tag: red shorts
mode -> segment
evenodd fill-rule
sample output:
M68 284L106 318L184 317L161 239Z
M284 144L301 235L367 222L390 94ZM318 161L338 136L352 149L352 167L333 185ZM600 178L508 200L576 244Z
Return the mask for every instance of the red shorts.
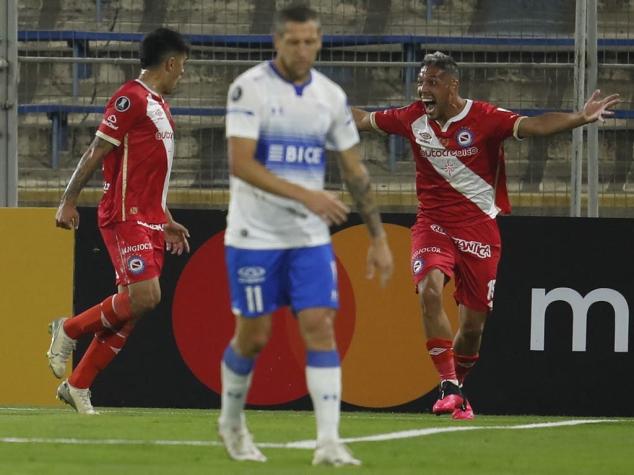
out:
M164 236L161 225L140 224L136 222L118 222L105 227L100 227L100 231L115 270L116 278L116 285L126 286L133 283L151 279L160 275L164 261Z
M465 227L450 228L436 224L432 221L419 216L411 229L412 245L411 264L414 281L417 288L419 283L432 268L440 269L448 278L455 277L456 290L454 296L458 303L477 311L489 311L492 307L497 270L501 252L501 241L497 223L493 220Z

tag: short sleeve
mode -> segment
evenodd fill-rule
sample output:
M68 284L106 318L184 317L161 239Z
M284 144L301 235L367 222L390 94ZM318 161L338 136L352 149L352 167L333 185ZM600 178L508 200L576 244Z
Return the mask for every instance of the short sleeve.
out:
M524 117L514 112L501 108L493 106L493 108L489 115L489 121L492 122L495 134L501 141L512 136L519 140L522 140L517 134L517 127L519 123Z
M409 129L408 114L413 105L413 104L405 107L388 109L371 113L370 119L372 127L377 131L381 133L394 134L407 137L409 133Z
M359 142L359 135L345 94L341 90L341 94L337 96L337 101L334 106L333 117L333 121L326 137L326 148L330 150L339 151L348 150Z
M145 114L147 109L146 102L143 98L129 91L123 90L114 94L107 104L103 118L96 133L98 137L109 142L118 147L122 142L124 137Z
M243 78L239 78L229 87L227 99L226 122L226 137L240 137L253 139L257 140L259 136L260 122L261 99L254 83Z

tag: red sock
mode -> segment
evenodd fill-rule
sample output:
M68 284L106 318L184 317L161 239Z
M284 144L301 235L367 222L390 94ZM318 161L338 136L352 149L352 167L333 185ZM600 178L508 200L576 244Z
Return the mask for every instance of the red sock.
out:
M64 331L70 338L75 339L87 333L95 333L105 329L115 330L122 326L124 323L132 318L132 312L128 293L118 293L107 298L99 304L94 306L80 314L65 321L64 326Z
M455 366L457 378L460 384L462 385L466 377L478 360L479 358L479 354L471 355L464 355L454 354Z
M427 348L432 361L438 372L442 380L453 380L457 379L455 366L454 363L454 354L452 346L453 345L452 341L438 338L432 338L427 341Z
M92 384L98 373L104 369L114 358L124 346L130 333L134 327L136 321L129 321L115 333L109 330L103 330L97 333L79 363L73 371L68 381L73 387L83 389L89 388Z

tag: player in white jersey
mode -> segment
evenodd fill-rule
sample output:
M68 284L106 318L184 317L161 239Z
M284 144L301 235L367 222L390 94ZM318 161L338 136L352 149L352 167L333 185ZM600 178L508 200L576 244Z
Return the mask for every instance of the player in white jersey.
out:
M350 465L361 464L340 441L338 432L341 388L341 371L334 335L334 319L338 303L336 269L328 226L344 222L349 209L334 195L324 190L326 148L338 152L343 178L369 231L368 278L378 269L383 285L392 273L393 262L378 211L370 194L370 180L356 147L359 137L343 91L340 87L312 68L321 44L321 31L316 12L304 6L293 6L278 12L275 22L274 41L277 55L273 61L258 65L239 76L229 88L226 125L231 177L231 194L225 243L233 312L236 317L236 331L223 356L221 410L219 421L219 433L230 456L237 460L266 461L265 457L254 444L246 426L243 411L256 356L268 342L271 331L271 313L282 306L290 306L297 317L307 351L306 378L316 415L317 441L313 464Z

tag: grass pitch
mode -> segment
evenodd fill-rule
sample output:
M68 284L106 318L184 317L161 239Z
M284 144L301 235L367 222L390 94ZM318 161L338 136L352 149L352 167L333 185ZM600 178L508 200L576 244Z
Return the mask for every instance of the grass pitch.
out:
M315 428L312 413L283 411L248 411L248 421L257 443L270 460L265 464L229 461L214 431L218 411L204 410L125 409L100 409L100 416L80 416L67 409L0 408L0 475L42 474L191 475L198 474L291 474L318 473L334 470L340 473L409 474L441 475L586 474L631 475L634 471L634 419L595 419L513 416L478 416L474 421L458 422L446 417L416 414L346 413L342 414L341 433L356 456L363 461L363 467L310 467Z

